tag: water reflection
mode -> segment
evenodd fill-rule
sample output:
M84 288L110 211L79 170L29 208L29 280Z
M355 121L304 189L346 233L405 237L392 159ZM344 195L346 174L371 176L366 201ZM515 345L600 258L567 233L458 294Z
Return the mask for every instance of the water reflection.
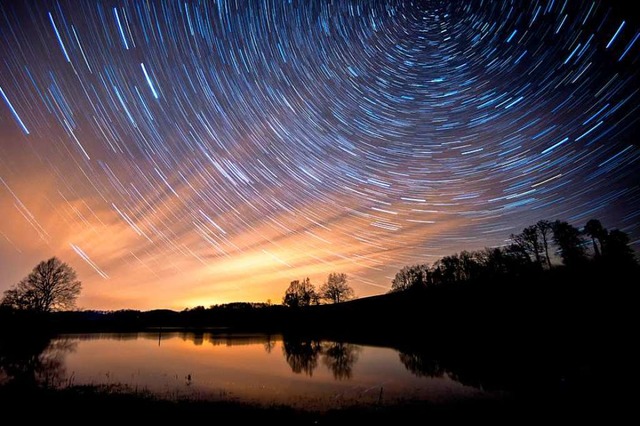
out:
M399 351L399 357L400 361L408 371L419 377L442 377L446 372L437 360L433 359L425 353L421 352L407 352Z
M205 343L215 346L236 346L261 344L267 354L271 354L274 348L281 342L282 354L293 373L312 377L321 360L323 365L330 371L335 380L346 380L350 379L363 347L352 343L324 341L309 338L261 334L218 334L207 332L170 332L160 330L156 333L89 333L51 339L43 336L34 336L10 340L5 339L0 341L0 371L4 380L17 383L37 385L51 385L60 383L66 375L64 359L66 355L75 351L79 342L111 340L120 341L157 340L160 347L166 341L177 337L196 346L201 346ZM399 351L399 359L403 366L416 377L442 378L445 373L455 377L457 373L446 371L438 361L421 352Z
M323 359L323 363L332 371L334 379L341 380L349 379L352 377L354 364L358 361L362 348L353 344L338 342L327 342L322 345Z
M131 341L144 340L154 340L158 342L160 346L165 342L178 338L185 342L191 343L196 346L201 346L206 343L216 346L220 345L229 346L234 346L270 343L271 350L273 347L274 343L282 339L281 335L274 335L258 333L254 334L246 333L229 333L198 331L178 331L170 329L159 329L156 331L132 332L114 333L88 333L67 335L82 341L101 340Z
M270 335L266 335L266 340L264 343L264 348L266 353L270 354L275 347L276 345L276 340Z
M469 377L468 371L457 373L424 352L354 344L342 341L328 341L304 337L261 334L232 334L213 332L161 330L156 332L65 335L51 339L35 337L9 341L0 341L0 384L18 384L24 386L102 385L119 384L135 389L147 389L162 396L183 397L210 395L222 395L268 403L281 403L305 406L309 404L361 403L377 403L382 387L386 398L410 398L432 399L472 397L485 393L481 390L462 385L455 380L460 376Z
M261 344L267 354L271 354L280 341L283 357L293 373L312 377L319 365L319 360L330 371L335 380L346 380L350 379L363 347L352 343L323 341L309 338L272 335L252 334L233 335L204 332L167 332L159 331L155 333L88 333L52 339L42 336L0 341L0 371L4 381L35 385L50 385L59 384L66 375L64 356L75 351L79 342L111 340L120 341L157 340L160 347L164 341L177 337L196 346L201 346L205 343L215 346L236 346ZM399 351L399 360L406 369L417 377L439 378L446 374L457 378L459 374L444 369L439 361L422 352Z
M305 340L297 338L285 339L283 342L283 354L292 371L297 374L299 374L303 372L311 378L318 364L318 360L321 350L320 342L313 340Z
M318 361L320 357L323 363L332 373L335 380L343 380L350 379L353 373L353 369L359 358L359 354L362 349L360 346L342 342L323 342L311 339L291 338L284 337L282 346L283 354L293 373L299 374L303 373L312 378L315 369L318 367Z
M46 336L32 336L17 338L1 338L0 343L0 384L25 387L54 387L59 386L64 382L68 382L73 379L67 375L65 364L65 356L76 349L77 343L65 338L52 340Z

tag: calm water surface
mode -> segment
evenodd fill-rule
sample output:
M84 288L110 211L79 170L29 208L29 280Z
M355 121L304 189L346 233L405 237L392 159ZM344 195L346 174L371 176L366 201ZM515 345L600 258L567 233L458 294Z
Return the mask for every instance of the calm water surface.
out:
M461 384L433 365L426 366L412 355L402 353L394 349L338 342L298 339L284 339L280 335L244 334L225 335L210 333L148 333L65 335L57 337L50 346L59 352L56 357L61 363L56 379L61 387L70 384L123 384L137 390L148 390L163 397L176 398L229 399L266 404L279 403L308 408L324 408L345 405L395 402L402 399L415 399L442 402L458 399L499 397L499 395Z

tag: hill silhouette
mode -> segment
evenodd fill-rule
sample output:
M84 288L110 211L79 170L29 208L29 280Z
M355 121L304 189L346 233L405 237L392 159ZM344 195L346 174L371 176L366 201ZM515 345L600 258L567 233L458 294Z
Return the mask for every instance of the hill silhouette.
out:
M431 287L417 287L409 290L364 298L337 304L310 306L293 309L278 305L239 303L189 309L180 312L168 310L139 311L129 310L110 312L86 311L49 313L45 322L40 314L16 311L2 311L2 324L56 332L65 331L119 331L164 328L214 328L232 330L271 331L327 335L341 337L367 337L391 339L418 339L423 335L447 337L451 335L468 338L499 336L510 333L514 327L518 327L518 335L551 337L566 334L573 336L591 334L615 325L616 330L625 325L625 318L630 312L625 306L638 275L638 267L611 270L593 262L577 268L560 267L549 270L541 270L515 280L508 276L490 280L478 279Z
M159 337L166 331L187 330L195 336L213 332L222 335L248 331L282 335L284 355L293 372L312 372L320 359L330 367L336 379L348 378L357 359L353 344L390 347L398 350L400 363L415 376L446 377L476 388L511 392L515 402L503 401L506 408L529 412L543 406L550 414L558 407L569 413L589 407L614 407L629 397L623 391L628 369L632 368L635 288L640 272L623 233L605 230L593 223L589 226L593 255L589 259L588 246L573 229L562 223L558 228L563 265L551 264L547 247L539 243L538 226L522 234L520 245L474 252L463 252L443 258L430 267L418 265L401 269L391 293L327 305L290 306L241 302L182 310L42 312L1 307L0 312L0 371L32 386L24 391L27 396L41 395L44 402L63 398L71 404L84 399L82 394L69 393L42 394L32 372L50 369L55 372L55 358L46 356L50 337L57 333L110 331L121 332L155 331ZM124 405L136 407L148 402L123 397ZM97 394L96 404L101 405L112 398L105 394ZM0 387L8 396L19 395L14 390ZM503 405L493 408L503 413Z

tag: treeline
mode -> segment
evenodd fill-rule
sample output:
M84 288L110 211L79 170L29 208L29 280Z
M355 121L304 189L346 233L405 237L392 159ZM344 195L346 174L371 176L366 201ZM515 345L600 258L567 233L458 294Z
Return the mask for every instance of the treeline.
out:
M181 312L166 310L141 311L127 310L113 312L79 311L53 312L35 309L14 300L38 300L50 293L33 293L50 273L63 265L53 261L42 262L24 281L29 286L15 287L30 298L15 299L11 288L0 305L0 329L8 330L28 327L58 331L99 331L178 327L187 328L207 327L277 332L290 331L359 337L392 339L425 332L427 323L429 336L443 339L453 335L474 338L489 332L497 334L508 324L518 324L524 335L543 332L557 335L561 329L573 335L598 328L606 329L601 336L609 336L612 329L622 330L627 321L619 319L632 310L624 308L633 298L628 296L640 271L626 234L618 230L607 231L597 220L590 220L581 230L563 221L540 221L511 236L505 246L473 251L465 251L441 258L430 266L425 264L404 267L395 275L390 294L369 297L348 301L354 296L345 274L332 273L318 290L308 279L292 281L286 291L281 304L240 302L187 309ZM52 290L67 284L69 280L59 280Z
M431 265L421 264L403 267L394 277L390 292L396 292L470 281L486 281L509 278L515 280L524 277L528 277L561 265L571 269L587 265L610 268L612 272L637 268L638 264L629 243L629 238L627 234L617 229L609 231L596 219L590 219L581 230L565 221L554 221L542 220L523 229L522 233L510 235L509 242L505 246L473 251L464 251L443 257Z
M319 305L324 302L327 303L341 303L355 298L355 293L351 286L348 284L347 275L343 273L336 273L334 272L329 274L327 280L317 290L308 277L302 280L296 280L292 281L287 289L283 298L283 305L292 308L297 308L314 305Z

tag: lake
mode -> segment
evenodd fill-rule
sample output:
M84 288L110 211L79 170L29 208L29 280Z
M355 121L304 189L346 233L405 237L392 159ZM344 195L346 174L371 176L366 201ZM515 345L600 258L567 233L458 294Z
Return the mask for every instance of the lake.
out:
M71 334L61 335L51 340L37 358L42 367L37 370L38 382L61 387L72 385L124 385L133 390L151 392L163 398L178 399L182 398L216 400L230 400L262 404L286 404L294 407L317 409L366 404L389 404L404 400L417 400L444 403L454 400L502 398L504 393L467 385L455 380L453 375L432 361L421 358L420 354L404 353L392 348L300 338L285 338L281 335L174 332L160 332Z

